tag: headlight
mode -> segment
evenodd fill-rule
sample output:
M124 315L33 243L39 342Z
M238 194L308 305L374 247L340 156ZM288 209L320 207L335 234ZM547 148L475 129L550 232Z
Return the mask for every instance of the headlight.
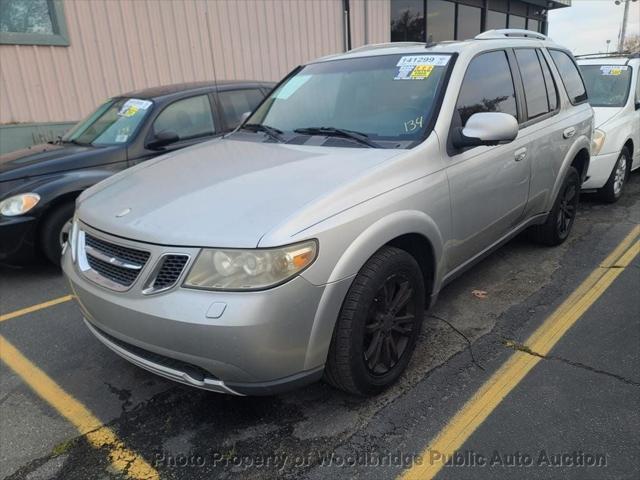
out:
M10 197L0 202L0 214L7 216L14 216L21 215L26 213L36 206L40 199L39 195L35 193L25 193Z
M592 155L598 155L602 148L603 147L606 135L602 130L595 129L593 134L592 141Z
M300 243L279 248L242 250L228 249L203 249L197 258L185 281L184 286L189 287L216 290L257 290L275 286L284 282L298 274L313 262L317 254L317 244L314 240Z

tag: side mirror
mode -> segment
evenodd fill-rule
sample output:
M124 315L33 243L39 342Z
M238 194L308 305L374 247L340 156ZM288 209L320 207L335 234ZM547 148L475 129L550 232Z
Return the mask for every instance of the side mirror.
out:
M244 123L249 117L251 114L250 110L242 114L240 118L240 124Z
M473 147L483 145L489 146L508 143L514 140L517 136L519 127L516 118L509 114L498 112L480 112L472 115L467 121L465 126L454 131L453 139L453 145L457 148Z
M177 133L167 130L163 130L165 131L158 132L152 140L147 144L147 148L152 149L159 149L163 147L181 140Z

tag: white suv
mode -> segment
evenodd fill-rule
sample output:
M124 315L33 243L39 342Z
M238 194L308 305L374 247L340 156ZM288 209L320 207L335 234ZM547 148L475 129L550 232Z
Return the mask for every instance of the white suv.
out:
M640 83L638 79L640 66L640 54L624 55L586 55L578 59L588 93L589 100L595 112L595 130L593 135L592 156L587 178L582 189L598 191L602 199L608 202L615 202L620 198L626 180L630 172L640 167Z

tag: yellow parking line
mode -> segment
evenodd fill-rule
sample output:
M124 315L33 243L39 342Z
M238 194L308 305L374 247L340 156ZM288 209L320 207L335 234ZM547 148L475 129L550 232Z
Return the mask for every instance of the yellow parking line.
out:
M21 316L43 309L47 308L69 301L73 299L73 295L67 295L58 298L35 305L12 312L5 314L0 315L0 322L1 322Z
M100 420L81 403L66 392L47 375L29 360L4 337L0 334L0 358L18 375L44 400L75 426L80 433L96 449L107 449L111 465L118 471L133 479L150 480L159 478L158 472L136 453L128 449L112 430L104 426Z
M542 358L517 350L490 378L436 436L422 453L422 462L403 472L400 480L429 480L435 477L450 457L459 449L473 433ZM616 248L529 338L524 345L531 351L546 356L560 339L597 300L640 252L640 241L636 241L640 233L640 226L635 226L629 234Z

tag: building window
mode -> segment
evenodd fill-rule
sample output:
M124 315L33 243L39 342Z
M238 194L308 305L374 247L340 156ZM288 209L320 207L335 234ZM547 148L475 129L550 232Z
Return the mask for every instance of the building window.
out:
M427 0L427 41L436 42L454 39L455 13L455 3L443 0Z
M486 11L484 30L511 28L538 31L542 29L545 18L543 8L536 6L528 6L526 1L514 0L390 0L391 10L391 41L396 42L408 41L429 42L437 42L451 40L463 40L473 38L482 31L482 12Z
M507 15L505 13L488 10L486 20L486 30L498 29L502 29L506 28L506 19Z
M509 14L509 28L514 29L525 29L526 27L526 18L521 16L513 15Z
M459 4L458 6L457 27L457 40L463 40L473 38L481 32L481 9L476 7Z
M391 0L391 42L412 41L425 41L424 0Z
M62 0L0 0L0 44L45 45L52 45L65 46L69 45L63 8Z

